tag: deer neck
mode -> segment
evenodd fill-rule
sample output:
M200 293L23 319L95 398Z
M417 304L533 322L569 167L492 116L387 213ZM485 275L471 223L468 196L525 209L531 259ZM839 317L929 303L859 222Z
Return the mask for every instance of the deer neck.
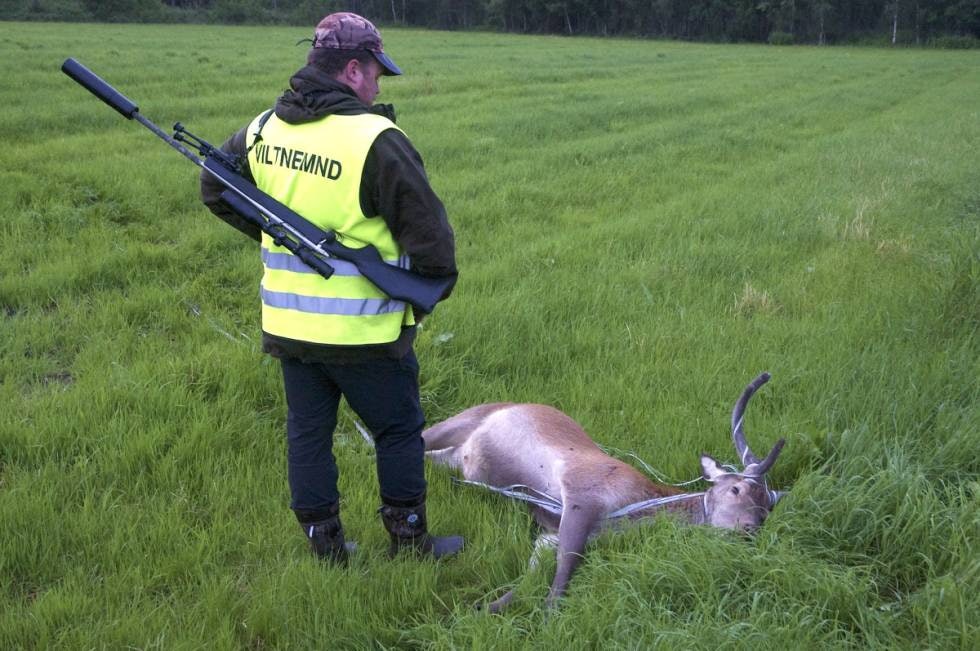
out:
M702 524L706 521L704 493L685 493L674 488L657 486L658 490L650 494L649 499L661 499L665 502L640 509L628 515L631 520L652 517L665 512L673 514L689 524Z
M695 493L691 494L687 494L687 499L677 502L672 505L667 505L667 508L674 507L672 511L677 514L691 524L699 525L704 524L706 520L705 497L704 493Z

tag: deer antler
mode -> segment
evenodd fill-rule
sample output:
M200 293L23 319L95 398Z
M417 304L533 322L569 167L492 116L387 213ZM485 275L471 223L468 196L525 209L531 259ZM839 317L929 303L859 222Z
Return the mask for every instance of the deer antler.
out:
M746 471L745 475L762 476L773 466L782 449L786 439L780 439L774 446L764 460L760 460L752 451L746 440L743 425L744 417L747 405L753 394L772 377L769 373L763 372L750 383L745 389L734 406L732 414L732 435L735 448Z

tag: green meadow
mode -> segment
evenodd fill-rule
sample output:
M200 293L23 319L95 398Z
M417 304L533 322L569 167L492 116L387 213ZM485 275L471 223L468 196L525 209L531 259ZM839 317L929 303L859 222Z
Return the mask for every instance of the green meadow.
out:
M728 427L730 408L744 385L764 369L774 377L749 405L746 432L756 451L788 438L770 483L789 492L753 539L660 518L593 543L557 613L542 610L554 563L526 574L534 534L524 506L454 483L445 469L428 468L431 530L463 534L469 545L460 558L441 562L386 559L372 455L346 414L336 434L345 527L360 546L351 567L340 569L314 562L290 511L285 477L284 406L278 364L261 353L258 290L261 268L256 245L210 215L199 202L196 169L140 126L126 121L59 72L63 59L73 55L137 102L146 116L165 127L176 121L218 143L273 103L305 56L305 28L0 23L0 142L0 648L323 649L980 648L980 291L980 52L754 46L386 30L386 49L408 74L383 81L381 100L397 105L400 125L418 146L456 231L461 277L453 297L425 321L418 343L423 401L430 424L483 401L533 401L559 406L623 459L633 452L674 483L698 476L700 451L734 462ZM512 609L497 617L473 608L516 586Z

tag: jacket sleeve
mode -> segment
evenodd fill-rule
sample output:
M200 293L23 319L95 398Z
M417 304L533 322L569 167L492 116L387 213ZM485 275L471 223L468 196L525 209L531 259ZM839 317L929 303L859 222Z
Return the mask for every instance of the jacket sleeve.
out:
M238 216L219 196L226 188L202 168L200 176L201 194L202 201L209 209L213 213L228 224L257 241L261 241L261 231L258 227ZM247 181L255 183L248 166L248 161L243 157L246 149L246 127L237 132L221 146L221 150L234 156L242 156L244 162L241 174Z
M454 286L458 272L456 267L454 234L441 201L430 186L421 157L404 134L398 130L390 129L381 133L372 145L365 162L360 191L361 203L365 216L381 215L395 239L411 260L413 269L423 275L435 277L452 277ZM453 289L451 284L442 298L447 298Z

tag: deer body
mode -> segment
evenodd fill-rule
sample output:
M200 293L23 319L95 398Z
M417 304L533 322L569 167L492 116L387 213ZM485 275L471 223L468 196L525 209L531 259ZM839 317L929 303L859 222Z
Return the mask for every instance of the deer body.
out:
M623 507L657 497L684 496L666 506L639 511L631 517L654 514L658 510L672 510L692 524L706 523L734 528L753 528L759 525L771 507L770 496L760 479L772 464L782 445L778 444L762 463L746 447L739 448L742 413L753 391L769 378L765 373L743 392L733 416L736 447L747 466L745 474L726 472L711 457L701 456L705 478L716 483L709 492L686 494L676 488L655 483L628 464L607 455L572 418L552 407L535 404L494 403L472 407L422 432L427 454L433 462L460 470L465 479L498 487L521 485L561 501L561 516L538 506L531 506L533 516L543 532L535 547L534 566L541 550L557 543L558 562L547 603L552 607L564 592L572 573L581 560L587 540L608 524L607 516ZM512 590L488 606L491 611L501 610L513 598Z
M606 454L571 417L550 406L533 404L494 403L473 407L423 432L427 454L434 462L460 470L465 479L495 486L522 485L559 499L565 505L610 513L621 507L640 500L680 493L677 489L656 484L631 466ZM553 514L538 508L534 516L545 530L557 530L557 521Z

